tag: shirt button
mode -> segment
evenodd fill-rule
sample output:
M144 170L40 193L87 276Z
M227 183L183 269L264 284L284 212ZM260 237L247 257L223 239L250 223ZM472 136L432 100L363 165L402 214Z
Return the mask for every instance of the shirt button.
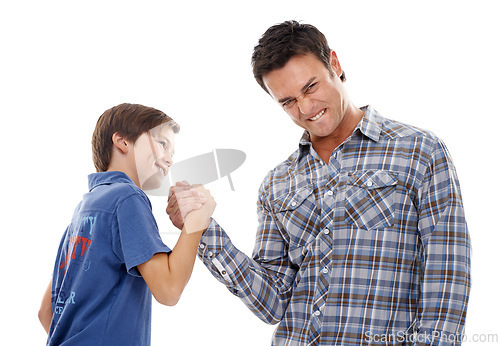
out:
M327 235L330 233L329 229L327 228L326 227L323 231L324 234Z
M366 183L367 188L368 187L371 187L373 184L374 183L370 180L369 179Z
M328 268L326 267L322 269L322 273L327 274L328 272Z
M213 256L213 252L212 251L208 251L207 255L208 255L209 258L212 258Z
M321 315L321 312L318 310L316 310L313 314L318 317L319 316Z
M227 273L224 269L221 273L222 275L226 275Z
M294 200L291 204L292 207L293 205L293 207L297 205L297 204Z
M200 244L199 247L200 249L204 249L205 248L205 244Z
M330 190L326 193L330 196L334 195L333 194L333 191L331 190Z

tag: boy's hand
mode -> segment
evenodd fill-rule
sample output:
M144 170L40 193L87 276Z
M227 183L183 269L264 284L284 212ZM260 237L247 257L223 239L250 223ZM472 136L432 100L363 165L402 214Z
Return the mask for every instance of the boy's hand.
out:
M206 201L203 206L199 209L194 210L188 213L185 218L184 227L185 232L189 234L194 232L205 231L209 225L211 220L212 215L216 206L216 203L213 197L211 196L210 191L203 187L203 185L198 185L193 188L205 197Z
M171 186L166 211L175 227L182 229L184 225L184 221L188 213L194 210L200 209L206 201L205 197L201 196L199 192L192 186L186 182L177 182L175 186Z

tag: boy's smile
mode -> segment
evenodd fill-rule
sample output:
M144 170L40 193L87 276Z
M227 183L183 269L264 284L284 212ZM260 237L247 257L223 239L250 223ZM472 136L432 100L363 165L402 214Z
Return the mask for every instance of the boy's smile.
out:
M162 125L139 136L135 142L133 147L136 167L140 188L144 190L151 190L160 187L163 178L167 175L169 168L172 164L172 159L174 152L174 131L167 125Z

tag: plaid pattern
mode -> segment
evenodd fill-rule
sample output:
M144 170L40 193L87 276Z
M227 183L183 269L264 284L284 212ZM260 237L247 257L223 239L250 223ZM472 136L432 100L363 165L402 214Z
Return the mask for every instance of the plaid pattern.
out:
M329 164L323 163L312 147L306 131L297 151L268 174L260 187L258 203L259 226L252 259L234 247L226 233L214 220L201 239L198 255L214 276L243 301L259 318L268 323L279 323L273 337L273 345L333 345L410 344L414 341L434 345L446 345L463 330L470 286L470 241L464 216L459 185L453 164L443 143L431 133L381 117L375 110L367 105L364 117L350 137L332 153Z

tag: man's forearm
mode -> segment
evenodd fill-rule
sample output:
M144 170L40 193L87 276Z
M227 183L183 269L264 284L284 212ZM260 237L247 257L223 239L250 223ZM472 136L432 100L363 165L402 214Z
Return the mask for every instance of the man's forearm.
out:
M291 295L291 284L296 272L288 266L287 257L276 261L272 268L267 268L235 248L225 233L214 220L202 237L198 252L200 258L212 274L216 278L227 287L230 292L239 297L256 316L266 323L273 324L280 322L284 314Z

